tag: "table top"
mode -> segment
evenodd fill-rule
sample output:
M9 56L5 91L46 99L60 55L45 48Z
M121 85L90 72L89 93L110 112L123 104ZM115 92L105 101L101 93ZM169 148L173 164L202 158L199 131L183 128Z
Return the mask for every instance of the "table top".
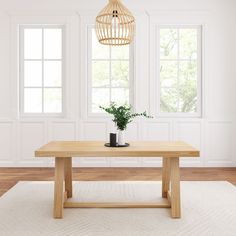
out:
M35 156L38 157L200 157L200 151L186 143L181 141L171 141L173 142L165 141L143 141L131 142L129 147L104 147L104 141L52 141L35 151Z

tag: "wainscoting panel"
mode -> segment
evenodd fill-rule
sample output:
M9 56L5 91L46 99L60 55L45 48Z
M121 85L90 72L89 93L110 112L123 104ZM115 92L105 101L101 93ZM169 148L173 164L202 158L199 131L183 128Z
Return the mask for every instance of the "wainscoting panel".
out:
M169 122L158 122L152 121L154 122L147 122L144 127L145 127L144 129L145 135L145 139L150 141L155 140L165 140L167 141L171 139L171 123Z
M0 122L0 148L0 163L7 162L12 162L14 157L15 144L13 141L13 131L14 127L13 126L13 122Z
M107 167L111 166L109 164L109 158L105 158L99 157L100 158L93 157L95 158L90 157L88 158L84 158L80 157L82 158L78 158L77 162L76 160L75 166L84 167Z
M141 158L137 158L133 157L129 158L125 158L119 157L121 158L109 158L109 163L110 161L109 165L112 167L136 167L141 165Z
M218 166L220 165L225 166L230 166L233 162L232 158L233 150L233 136L232 131L233 127L232 122L217 121L213 121L208 123L206 136L207 136L207 145L206 151L207 159L207 163L213 166L215 165Z
M125 132L125 138L127 141L132 140L138 140L139 138L139 127L137 122L133 122L133 123L128 124L128 127L126 131Z
M18 159L19 157L18 164L20 165L25 164L25 165L29 164L30 165L34 163L44 163L45 160L42 158L35 158L34 155L34 151L44 144L46 143L46 135L45 122L19 122L18 125L19 134L18 139L18 146L19 154Z
M76 138L76 123L74 122L53 122L51 126L51 135L50 139L53 140L75 140Z
M82 125L83 131L83 139L86 140L104 140L104 141L108 139L108 124L105 122L84 122L83 127Z
M158 158L154 157L151 157L153 158L145 157L147 158L142 158L141 166L144 167L161 167L162 165L162 158L156 157Z
M203 135L202 134L202 125L201 121L177 121L174 126L174 135L173 139L176 140L184 141L188 143L194 147L200 150L201 155L200 159L199 157L194 159L192 158L181 158L180 162L181 166L192 166L192 165L196 166L200 166L202 163L202 157L204 152L202 142Z

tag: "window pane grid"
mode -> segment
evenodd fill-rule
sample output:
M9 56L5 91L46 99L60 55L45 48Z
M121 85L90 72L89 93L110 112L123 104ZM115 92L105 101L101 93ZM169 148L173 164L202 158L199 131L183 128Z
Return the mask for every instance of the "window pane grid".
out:
M160 113L197 113L199 108L198 106L199 92L198 78L199 74L198 70L199 60L198 61L199 53L199 32L197 27L169 27L167 28L161 27L159 32L160 38ZM169 65L165 63L175 63Z
M189 60L191 59L160 59L160 61L172 61L176 62L181 61L186 61L191 62L195 61L195 62L198 60L194 59Z
M44 88L44 29L42 29L42 88ZM44 89L42 89L42 111L44 114Z
M180 107L179 106L180 101L179 103L179 94L180 96L179 89L180 85L179 84L179 61L177 63L178 67L177 72L177 110L178 112ZM179 31L179 29L177 29L177 46L178 44L177 49L177 58L179 59L180 57L180 41L179 34L180 36Z
M54 87L47 86L41 87L43 86L24 86L24 88L42 88L40 89L45 88L63 88L60 86L52 86Z
M62 59L42 59L44 60L40 59L22 59L25 61L62 61Z
M95 89L104 88L121 88L128 89L131 87L127 86L129 87L119 86L101 86L103 87L99 86L92 86L92 88L97 88ZM33 88L40 88L38 87L32 87ZM52 88L53 87L49 87L47 88ZM61 88L59 87L54 87L57 88ZM31 87L27 87L27 88L31 88ZM46 88L48 87L44 87Z
M91 59L90 59L92 75L91 86L91 108L90 108L93 113L100 113L103 111L99 109L99 105L107 106L112 102L119 104L129 103L130 99L130 61L129 57L130 51L130 46L116 48L116 47L100 45L97 41L96 34L95 36L94 31L92 28L92 36Z
M124 61L129 62L129 60L127 59L113 59L109 58L111 59L93 59L91 60L96 62L97 61L110 61L113 62L111 61L117 62Z
M21 44L23 48L21 55L21 65L23 66L21 76L21 83L23 87L22 94L23 96L21 100L23 102L22 111L23 114L29 114L33 113L42 114L52 113L58 114L62 113L62 67L62 60L63 62L62 53L62 41L63 33L62 26L58 27L48 26L31 26L21 26L20 31L21 39L23 44ZM32 57L26 55L25 52L33 51L34 47L30 50L26 48L31 46L30 36L31 30L33 33L36 28L41 33L36 35L41 37L36 39L41 44L34 45L36 48L39 56L36 58L32 53ZM55 44L61 46L56 48L54 46L54 51L51 50L50 54L45 59L45 52L48 53L50 51L49 44ZM32 67L33 64L26 65L29 63L39 63L37 67ZM25 37L29 37L28 41L30 46L27 45ZM45 44L45 40L47 40L47 50L45 51ZM50 37L45 38L45 30ZM36 46L41 49L41 54L37 50L38 50ZM37 81L33 78L38 78L38 81ZM39 106L36 110L35 106ZM54 41L60 41L58 43ZM41 95L38 95L40 91ZM33 95L36 98L34 100ZM25 34L26 31L28 35ZM28 82L26 83L28 77ZM27 73L26 68L28 71Z

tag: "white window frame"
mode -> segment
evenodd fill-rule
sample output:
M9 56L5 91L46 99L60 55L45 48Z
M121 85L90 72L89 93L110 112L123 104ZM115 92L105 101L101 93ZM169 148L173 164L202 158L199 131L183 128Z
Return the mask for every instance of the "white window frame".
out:
M173 24L169 25L162 24L157 26L156 30L157 48L156 46L157 58L157 90L157 115L158 117L169 118L189 118L187 117L194 118L200 118L202 115L202 57L203 53L202 46L202 29L203 29L202 25L190 24L177 25ZM197 95L197 112L192 113L176 112L161 112L160 108L161 96L160 75L160 60L161 62L160 55L160 29L169 29L167 28L184 29L197 29L198 38L197 41ZM177 63L179 61L180 61L178 57ZM178 52L179 54L179 49Z
M92 61L92 30L96 27L93 25L88 25L87 28L87 74L88 78L87 87L87 95L88 93L87 102L87 109L88 117L100 117L109 116L107 113L103 112L100 113L92 112ZM129 86L127 87L129 90L129 103L132 107L134 111L135 110L134 103L135 100L134 95L134 43L133 41L130 45L129 50L129 60ZM110 52L109 61L111 60L111 54ZM110 89L112 88L110 85L109 87L105 87Z
M66 111L65 113L66 96L65 91L66 93L66 87L65 89L66 84L65 79L66 75L65 66L65 26L64 24L36 24L32 23L34 24L19 24L18 30L19 34L18 46L19 50L19 105L19 109L20 117L56 117L60 118L61 117L65 117ZM24 112L24 59L24 34L23 36L24 29L28 29L26 28L35 29L39 28L42 29L51 29L49 28L57 29L57 28L62 30L62 58L60 59L44 59L43 56L43 51L44 49L42 45L42 59L27 59L27 61L35 61L40 60L43 62L46 61L61 61L62 65L62 76L61 87L57 87L61 89L62 93L61 106L62 104L62 111L59 113L50 113L46 112L32 113ZM42 86L36 88L42 88L42 108L44 104L44 90L43 71L44 67L42 62L42 85ZM54 87L49 87L52 88L57 88L56 86ZM42 39L42 44L44 43ZM42 36L43 38L43 33Z

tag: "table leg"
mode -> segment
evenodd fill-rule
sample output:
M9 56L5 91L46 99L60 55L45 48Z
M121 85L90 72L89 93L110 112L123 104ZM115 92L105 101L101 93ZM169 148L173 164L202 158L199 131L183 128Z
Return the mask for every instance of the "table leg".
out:
M163 164L162 169L162 196L163 198L167 198L167 194L169 190L170 186L170 163L169 158L164 158L163 156L162 161Z
M58 157L56 157L55 160L55 171L54 196L54 218L62 218L63 216L63 212L64 192L63 188L64 176L64 158Z
M174 218L180 218L181 216L181 212L180 193L180 178L179 161L179 157L171 157L170 160L171 178L171 216Z
M70 198L72 197L72 159L71 157L67 157L66 159L65 157L65 167L64 171L65 183L65 190L67 193L67 197Z

